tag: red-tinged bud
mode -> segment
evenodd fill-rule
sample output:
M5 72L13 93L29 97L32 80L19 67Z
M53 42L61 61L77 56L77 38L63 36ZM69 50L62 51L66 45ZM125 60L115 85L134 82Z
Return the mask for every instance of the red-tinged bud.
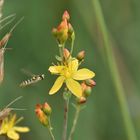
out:
M70 53L68 49L64 48L63 53L63 55L66 61L70 56Z
M84 59L85 55L85 51L80 51L77 56L77 59L80 61Z
M86 103L86 98L82 96L82 98L81 96L78 100L78 104L82 104Z
M86 85L92 87L96 86L96 82L95 81L91 79L86 79L88 80L85 80Z
M44 103L42 109L44 113L48 116L50 116L52 112L52 110L48 103Z
M61 31L66 30L68 31L68 24L67 20L65 20L61 21L61 22L57 28L58 33L59 32L63 32Z
M70 19L70 15L69 15L68 11L64 11L62 18L62 20L66 20L64 19L69 20Z
M52 29L52 33L56 38L58 34L58 32L56 28L55 28Z
M42 124L47 127L48 127L49 123L48 119L44 112L42 110L42 105L38 104L36 106L35 112L38 118L41 123Z
M53 35L54 34L56 38L59 43L59 44L63 44L67 41L68 37L68 27L67 20L63 20L57 28L56 30L54 27L53 31Z
M84 93L83 93L85 97L87 97L91 95L92 89L90 86L87 86L85 90L84 89Z
M87 86L84 81L83 83L82 81L81 85L83 93L84 92Z
M11 37L11 33L7 33L2 39L0 42L0 47L4 45L5 45L5 44L9 39Z

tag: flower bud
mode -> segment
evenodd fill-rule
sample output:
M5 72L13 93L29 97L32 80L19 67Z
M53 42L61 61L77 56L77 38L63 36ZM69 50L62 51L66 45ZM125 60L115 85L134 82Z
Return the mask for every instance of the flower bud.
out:
M87 86L84 81L83 83L82 81L81 85L83 93L84 92Z
M88 80L85 80L86 85L92 87L93 87L97 84L96 83L95 81L91 79L86 79Z
M56 38L59 43L59 44L63 44L67 41L68 37L68 29L67 20L64 20L64 22L63 20L57 28L57 33L54 29L54 33L56 33Z
M52 35L53 33L54 37L57 37L58 33L57 29L55 28L52 29Z
M84 91L84 96L86 97L90 96L91 92L92 92L92 88L89 86L88 85Z
M71 98L71 92L69 91L65 91L64 93L63 91L63 96L64 100L67 100Z
M36 106L35 112L38 118L41 123L42 124L47 127L48 127L49 123L48 119L46 115L42 110L42 105L38 104Z
M48 103L46 103L48 102L44 103L42 109L44 113L48 116L50 116L52 112L52 110Z
M77 56L77 59L80 61L84 59L85 55L85 51L80 51Z
M64 12L62 18L62 20L66 20L64 19L69 20L70 18L70 16L67 10L65 11Z
M63 55L66 61L70 56L70 53L68 49L64 48L63 53Z
M82 98L81 96L78 100L78 104L82 104L86 103L86 98L82 96Z

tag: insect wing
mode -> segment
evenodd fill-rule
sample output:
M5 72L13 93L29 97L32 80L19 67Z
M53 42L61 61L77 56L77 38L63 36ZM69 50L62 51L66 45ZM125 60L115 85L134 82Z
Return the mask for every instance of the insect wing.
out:
M2 49L4 48L0 49L0 85L2 83L4 76L4 49Z

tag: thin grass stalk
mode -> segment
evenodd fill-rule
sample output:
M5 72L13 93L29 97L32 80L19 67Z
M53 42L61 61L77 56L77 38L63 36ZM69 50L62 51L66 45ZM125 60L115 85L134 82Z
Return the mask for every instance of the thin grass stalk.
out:
M81 109L79 104L76 108L76 110L73 122L72 127L70 131L70 134L68 140L72 140L73 136L74 133L77 125L77 123Z
M0 0L0 20L2 16L2 7L3 9L4 0Z
M134 128L130 114L128 107L128 105L126 99L125 94L122 83L118 69L116 62L115 57L113 53L113 52L110 39L109 40L109 36L105 22L101 7L99 0L92 0L93 9L95 10L96 20L97 18L97 24L98 24L103 37L105 52L106 57L110 72L115 88L116 92L116 96L117 96L120 107L120 108L122 115L123 120L126 133L127 137L128 140L137 140L136 134Z
M66 100L65 101L64 114L64 124L63 129L62 140L66 140L67 138L67 130L68 122L68 118L69 104L69 99L68 99Z

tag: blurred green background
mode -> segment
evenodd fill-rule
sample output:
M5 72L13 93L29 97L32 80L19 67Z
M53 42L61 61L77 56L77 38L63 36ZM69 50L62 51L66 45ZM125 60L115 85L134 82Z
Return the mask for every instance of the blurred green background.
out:
M0 87L0 107L2 108L12 100L19 96L23 96L23 99L15 103L12 107L22 108L26 108L26 111L17 111L18 116L24 116L24 121L20 124L29 126L31 129L30 133L22 135L22 140L42 140L49 139L49 135L46 129L40 124L35 115L34 111L36 103L42 103L46 101L52 106L53 110L52 118L54 130L53 130L57 140L61 139L63 119L63 101L61 92L53 96L49 96L48 92L52 85L56 77L51 75L48 71L48 67L54 62L56 62L54 57L58 52L58 48L54 38L51 33L52 28L57 26L60 21L64 10L68 10L71 16L71 21L76 33L76 38L74 52L75 56L80 50L86 50L86 57L85 62L83 65L96 72L95 80L97 84L88 100L86 109L82 111L78 123L75 135L74 136L74 140L127 140L119 104L115 92L116 92L114 88L108 67L104 60L105 60L103 48L104 47L96 20L93 7L91 0L84 1L80 0L55 0L5 0L3 11L3 17L16 12L17 16L17 20L23 16L25 17L23 22L15 29L12 37L8 43L8 47L14 48L10 51L6 51L5 56L5 75L3 84ZM117 61L119 70L125 91L128 104L138 139L140 139L140 99L139 95L140 87L140 80L139 76L140 68L140 7L139 9L140 1L138 0L119 0L115 1L111 0L100 0L112 44ZM19 88L19 83L28 77L20 71L23 68L35 74L40 74L44 73L46 76L45 80L26 88ZM74 108L71 106L69 117L69 124L71 124L74 112ZM12 24L10 26L5 28L8 32ZM71 125L69 125L69 130Z

